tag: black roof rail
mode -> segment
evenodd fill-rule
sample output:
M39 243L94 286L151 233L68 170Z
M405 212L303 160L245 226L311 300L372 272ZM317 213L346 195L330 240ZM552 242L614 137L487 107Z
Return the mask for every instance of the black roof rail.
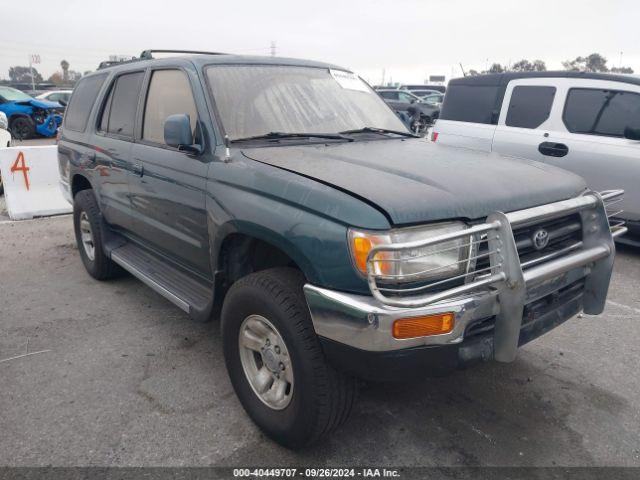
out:
M225 55L225 53L219 52L198 51L186 50L171 50L155 49L150 50L146 50L141 53L140 58L142 60L154 59L153 53L166 53L189 54L193 54L216 55Z
M99 63L98 70L99 70L119 65L134 62L139 61L142 59L135 57L134 57L130 59L118 60L113 60L103 61Z

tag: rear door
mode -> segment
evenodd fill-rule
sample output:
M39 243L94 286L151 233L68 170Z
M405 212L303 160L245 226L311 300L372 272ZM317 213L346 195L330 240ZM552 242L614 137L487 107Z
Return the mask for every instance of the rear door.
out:
M112 81L108 91L104 98L98 115L97 132L95 136L95 159L100 188L101 209L108 223L125 230L131 230L132 226L131 208L129 184L136 173L131 161L131 154L134 137L134 129L139 97L145 73L141 70L117 75Z
M548 78L515 80L508 83L494 137L492 149L500 154L542 161L544 157L543 152L550 154L563 154L563 146L558 146L548 138L548 132L552 124L551 114L557 89L554 79Z
M144 93L136 143L133 148L132 157L139 173L131 183L132 207L134 219L134 232L144 243L168 256L184 266L205 276L210 276L210 261L205 204L205 189L210 156L206 154L196 156L166 145L164 141L164 123L167 117L174 114L189 114L194 135L198 143L202 142L199 118L205 118L206 111L199 111L194 96L194 90L202 97L201 86L197 80L190 77L186 70L176 67L163 67L149 71Z
M558 157L546 155L542 158L546 162L567 169L583 177L591 188L598 191L619 188L625 189L625 198L620 207L625 211L624 218L640 221L640 141L624 138L625 126L640 126L640 86L619 82L599 80L563 79L562 88L558 89L559 100L557 111L557 118L547 140L566 146L566 154Z

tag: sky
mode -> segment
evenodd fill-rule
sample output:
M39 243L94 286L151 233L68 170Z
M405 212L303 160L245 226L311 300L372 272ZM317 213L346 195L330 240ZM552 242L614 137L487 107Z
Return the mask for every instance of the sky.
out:
M207 50L256 55L268 55L274 41L277 55L325 61L350 68L372 84L388 81L421 84L429 75L462 76L461 68L482 70L493 63L510 64L523 58L544 60L549 68L561 69L561 61L598 52L607 57L609 67L625 65L640 73L640 0L539 0L368 0L329 0L310 2L302 0L209 1L199 0L146 1L124 0L88 0L30 1L2 0L2 21L0 29L0 78L8 78L9 66L28 65L29 54L39 54L42 63L35 66L45 79L60 68L60 60L67 59L71 69L83 72L94 69L110 55L138 55L144 49L163 48Z

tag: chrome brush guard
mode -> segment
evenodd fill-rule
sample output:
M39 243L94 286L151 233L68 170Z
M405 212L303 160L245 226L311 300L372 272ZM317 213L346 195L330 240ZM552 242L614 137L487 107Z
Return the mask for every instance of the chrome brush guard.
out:
M601 192L588 192L579 197L523 210L506 213L497 212L488 216L485 222L457 232L448 233L425 239L406 243L374 246L367 256L367 281L372 295L381 303L392 307L409 308L423 307L444 300L483 290L497 291L500 311L496 318L494 343L496 360L509 362L515 358L527 290L531 285L550 280L574 269L583 268L588 274L585 279L584 312L590 314L598 314L603 310L613 264L614 238L625 233L627 229L622 222L609 223L609 218L619 215L614 206L622 198L623 190ZM461 238L467 241L463 246L470 248L468 257L453 263L467 262L466 272L448 279L405 288L397 284L389 285L376 271L375 264L379 262L408 260L417 258L408 254L403 258L402 253L430 247L435 249L423 255L430 255L461 246L446 247L446 243ZM521 261L513 231L517 229L564 217L573 214L580 215L581 240L560 249L525 262ZM399 257L384 259L384 252L398 253ZM456 281L457 285L446 289L446 283ZM483 260L486 264L482 269L474 266ZM450 263L434 269L449 267ZM439 244L445 244L441 250Z

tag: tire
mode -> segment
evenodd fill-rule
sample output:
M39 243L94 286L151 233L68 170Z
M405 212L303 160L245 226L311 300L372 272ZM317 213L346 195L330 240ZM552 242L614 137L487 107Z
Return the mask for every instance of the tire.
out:
M269 437L285 447L296 449L307 446L333 431L348 418L357 394L356 380L336 370L328 364L314 330L302 289L304 278L300 271L290 268L275 268L251 274L233 284L224 301L222 312L222 333L225 362L232 383L239 400L250 417ZM277 381L289 374L293 380L285 394L289 396L288 404L273 408L262 399L252 385L241 357L247 350L240 346L240 334L254 318L264 318L276 330L285 344L280 353L290 362L287 367L282 367L286 360L279 364L283 370L282 377L273 380L273 390ZM267 368L268 352L263 355L255 353L253 357L263 359L263 369Z
M88 273L94 278L98 280L104 280L118 276L122 271L118 265L111 261L104 250L102 242L102 231L103 225L100 210L92 189L79 191L74 198L73 213L73 221L76 240L82 261ZM83 233L87 235L87 225L93 246L92 252L83 239Z
M20 116L15 118L11 123L10 129L13 137L22 140L33 138L35 135L35 123L30 117Z

